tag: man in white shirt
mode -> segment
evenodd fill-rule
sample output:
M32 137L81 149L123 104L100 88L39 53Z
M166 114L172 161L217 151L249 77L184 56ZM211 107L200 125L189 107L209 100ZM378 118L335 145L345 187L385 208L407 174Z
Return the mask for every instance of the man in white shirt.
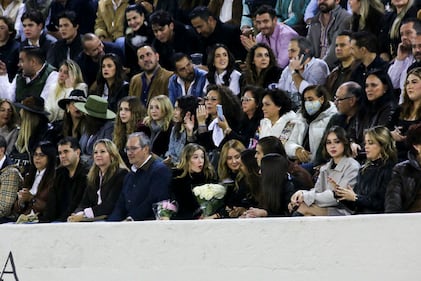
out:
M4 62L0 62L0 86L1 90L0 97L8 99L14 102L20 102L27 97L32 96L41 97L45 100L47 100L48 96L53 90L58 78L58 72L50 65L46 61L44 52L38 47L26 46L21 49L19 56L19 65L23 72L17 74L11 83L9 81L6 66Z

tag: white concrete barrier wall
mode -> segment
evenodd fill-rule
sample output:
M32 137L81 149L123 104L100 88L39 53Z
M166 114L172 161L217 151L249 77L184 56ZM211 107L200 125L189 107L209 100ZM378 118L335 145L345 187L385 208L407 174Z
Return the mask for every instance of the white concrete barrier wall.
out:
M109 281L154 280L182 281L269 280L336 280L406 280L421 280L421 214L371 216L258 219L198 221L159 221L128 223L95 223L19 225L0 225L0 270L4 265L11 250L20 281L52 280L56 281L93 280ZM2 276L5 281L14 280L12 274Z

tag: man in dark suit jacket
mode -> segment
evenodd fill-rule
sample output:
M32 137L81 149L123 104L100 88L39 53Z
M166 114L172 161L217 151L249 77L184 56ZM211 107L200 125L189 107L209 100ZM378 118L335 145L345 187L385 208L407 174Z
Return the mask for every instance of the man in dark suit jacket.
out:
M53 43L47 53L47 62L53 66L58 69L61 63L68 58L75 60L79 54L82 50L82 46L81 39L78 32L79 26L78 22L76 20L76 14L72 11L65 11L58 17L59 24L58 29L62 39L58 40L57 42Z
M175 53L181 52L190 55L194 53L200 53L203 51L199 41L199 39L192 27L175 21L171 15L167 11L159 10L152 14L149 19L155 38L152 43L152 45L160 55L160 65L166 69L173 71L174 67L173 57Z
M123 51L114 44L110 42L102 42L94 33L88 33L81 36L83 50L78 56L76 60L81 69L84 80L86 84L90 87L96 79L97 74L100 68L99 63L102 56L107 53L113 53L119 56L122 62L124 57L123 55Z
M203 59L203 64L206 64L208 51L214 44L219 43L226 45L233 54L236 60L244 60L246 56L247 52L241 42L240 38L241 32L238 26L236 26L229 24L223 23L216 19L214 15L212 15L208 8L204 6L199 6L192 10L189 16L192 25L199 35L205 49Z
M75 211L79 204L85 191L88 168L80 159L80 148L77 138L66 137L58 142L58 150L60 162L60 166L56 171L56 175L53 187L50 192L44 216L39 220L43 222L62 221L66 221L69 216Z
M153 204L169 198L169 186L171 182L171 172L169 168L159 160L154 158L151 152L151 140L142 132L137 132L128 136L126 150L129 161L132 166L131 171L126 177L123 184L122 191L113 211L108 218L109 221L133 220L137 221L150 219L154 219L154 214L152 208Z

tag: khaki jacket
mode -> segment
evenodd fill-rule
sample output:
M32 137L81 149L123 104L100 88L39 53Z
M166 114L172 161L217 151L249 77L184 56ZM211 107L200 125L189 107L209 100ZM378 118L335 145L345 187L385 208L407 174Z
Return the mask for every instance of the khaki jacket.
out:
M170 77L173 75L173 72L165 69L159 66L158 70L156 72L155 76L152 81L148 93L147 103L145 106L148 104L151 98L160 95L164 95L168 96L168 86ZM133 76L130 82L129 95L134 96L141 97L143 86L142 80L141 75L142 77L143 72L140 73Z
M125 10L128 5L128 0L122 0L119 6L116 11L114 10L112 0L101 0L98 5L97 16L95 23L95 34L99 37L103 36L105 37L104 41L114 41L118 38L124 36L124 32Z

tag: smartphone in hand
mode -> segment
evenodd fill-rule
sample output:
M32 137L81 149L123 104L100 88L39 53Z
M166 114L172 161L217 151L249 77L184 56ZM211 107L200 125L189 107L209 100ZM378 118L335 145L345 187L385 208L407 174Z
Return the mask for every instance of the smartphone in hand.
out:
M224 121L224 117L222 105L218 104L216 106L218 118L223 121Z

